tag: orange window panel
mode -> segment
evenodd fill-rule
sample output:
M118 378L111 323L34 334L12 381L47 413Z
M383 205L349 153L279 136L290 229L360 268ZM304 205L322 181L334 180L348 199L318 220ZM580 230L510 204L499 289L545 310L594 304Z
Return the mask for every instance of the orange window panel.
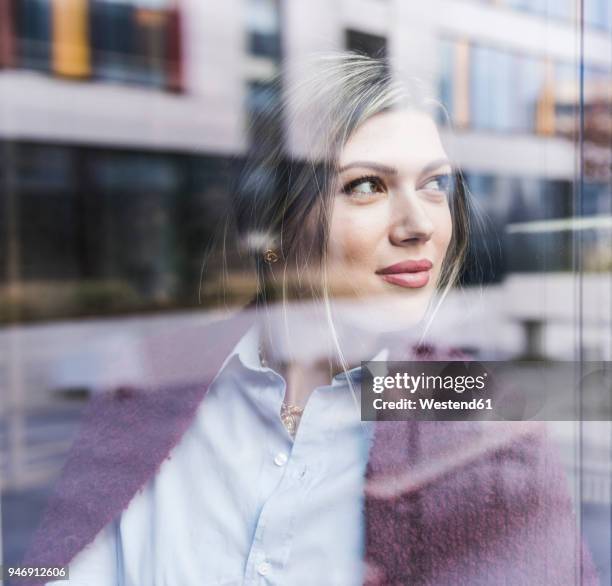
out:
M88 14L88 0L53 0L52 23L53 36L52 57L52 66L55 73L62 76L73 77L84 77L91 74L91 59L89 37Z

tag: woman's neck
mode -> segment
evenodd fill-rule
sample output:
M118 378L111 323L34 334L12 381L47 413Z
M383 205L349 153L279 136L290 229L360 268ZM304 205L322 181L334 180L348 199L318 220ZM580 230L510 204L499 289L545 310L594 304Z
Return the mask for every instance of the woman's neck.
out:
M285 402L299 406L304 406L313 390L319 386L329 385L332 377L346 368L349 369L359 365L361 361L372 358L380 349L381 340L379 336L367 335L363 332L349 327L339 320L335 320L335 327L331 326L320 304L293 304L289 307L275 306L262 308L258 312L258 320L261 348L269 365L283 375L287 383ZM338 345L342 350L345 366L339 361Z

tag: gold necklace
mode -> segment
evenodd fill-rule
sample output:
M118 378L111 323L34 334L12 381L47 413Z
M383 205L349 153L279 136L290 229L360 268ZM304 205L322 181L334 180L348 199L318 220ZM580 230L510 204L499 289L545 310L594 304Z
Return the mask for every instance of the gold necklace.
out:
M280 415L281 420L284 426L294 440L301 417L304 411L304 408L299 406L290 404L284 401L281 406ZM259 341L258 350L260 362L263 367L268 367L269 365L264 355L262 343Z
M283 424L293 439L295 437L304 408L283 402L281 406L280 416Z

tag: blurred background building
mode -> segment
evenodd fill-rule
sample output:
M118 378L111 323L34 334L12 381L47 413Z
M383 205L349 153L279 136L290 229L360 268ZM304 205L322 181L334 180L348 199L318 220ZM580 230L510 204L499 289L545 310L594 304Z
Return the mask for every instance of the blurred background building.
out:
M279 72L289 81L298 74L293 64L312 51L348 49L388 58L397 75L418 76L446 107L453 125L440 116L444 139L486 217L463 278L467 290L449 300L444 332L456 332L451 342L489 358L530 357L612 359L612 203L611 190L612 92L612 5L609 0L308 0L226 0L220 4L197 0L0 0L0 324L0 337L3 545L6 564L17 560L73 436L83 395L121 380L120 368L109 374L104 363L137 369L129 359L133 341L145 332L207 318L214 284L199 281L203 253L221 219L231 212L231 181L258 135L253 116L279 99L270 81ZM583 501L609 507L610 470L604 466L584 490ZM283 128L287 152L300 157L299 128ZM595 432L599 465L610 453L609 427L605 441ZM236 300L250 286L235 278Z
M584 0L583 44L580 48L580 9L575 0L490 0L437 0L424 6L397 0L312 1L232 0L214 8L196 0L0 0L0 121L2 212L0 319L7 323L197 307L199 271L204 246L228 207L228 183L258 131L248 125L254 114L275 100L269 81L278 71L291 80L295 60L312 51L344 48L387 57L404 72L422 79L447 108L455 129L446 137L471 189L496 229L478 240L488 243L491 261L467 268L465 282L499 282L514 274L571 271L578 261L586 271L610 270L610 78L612 9L608 0ZM300 156L299 129L287 128L287 150ZM578 259L572 244L577 229L585 239ZM585 173L579 175L582 155Z

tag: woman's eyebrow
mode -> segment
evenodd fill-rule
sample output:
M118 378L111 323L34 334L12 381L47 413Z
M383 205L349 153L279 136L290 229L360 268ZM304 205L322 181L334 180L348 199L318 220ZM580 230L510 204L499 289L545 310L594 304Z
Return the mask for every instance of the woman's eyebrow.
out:
M391 175L398 175L398 170L393 167L387 166L379 163L363 161L357 161L352 163L351 163L344 166L339 169L339 174L349 169L354 168L365 168L372 169L384 174Z
M389 175L397 175L398 171L396 168L374 162L364 161L356 161L343 166L339 169L339 173L341 173L352 168L367 168ZM452 165L449 159L445 158L441 158L432 161L423 167L420 173L422 176L445 165Z

